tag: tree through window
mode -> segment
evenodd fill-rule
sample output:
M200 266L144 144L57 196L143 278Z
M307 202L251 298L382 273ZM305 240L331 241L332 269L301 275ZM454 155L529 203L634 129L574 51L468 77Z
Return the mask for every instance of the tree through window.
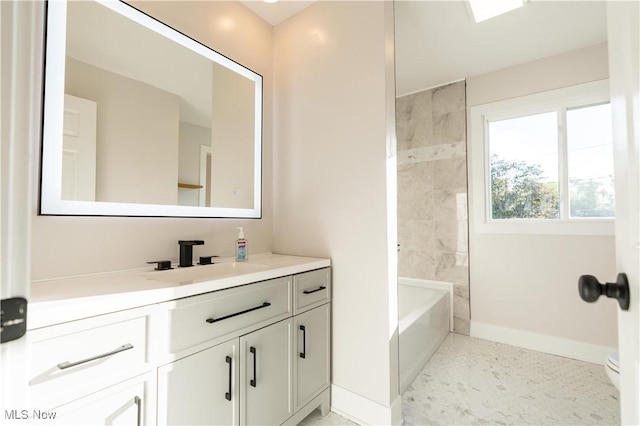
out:
M613 160L610 105L606 103L567 108L563 105L546 112L504 119L486 121L486 135L488 139L489 154L490 220L517 219L547 219L610 218L614 216Z

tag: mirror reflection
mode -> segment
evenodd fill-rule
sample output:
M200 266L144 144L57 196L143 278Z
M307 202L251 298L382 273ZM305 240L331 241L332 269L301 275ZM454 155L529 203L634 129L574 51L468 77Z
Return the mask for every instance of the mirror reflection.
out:
M103 214L102 209L117 211L116 215L247 217L260 217L261 77L249 70L120 2L49 2L45 99L45 126L43 140L42 212L56 214ZM63 57L63 97L56 94L56 62L48 59L56 54ZM61 130L53 125L56 101L64 105ZM55 31L64 32L66 42L56 50Z

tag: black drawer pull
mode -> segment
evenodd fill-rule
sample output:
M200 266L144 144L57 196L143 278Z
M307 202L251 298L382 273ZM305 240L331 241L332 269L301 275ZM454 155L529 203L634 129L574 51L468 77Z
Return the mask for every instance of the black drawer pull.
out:
M239 312L228 315L218 318L210 318L206 319L206 322L211 324L220 321L227 319L244 314L257 310L271 306L271 304L265 301L262 305L244 310L244 311Z
M326 287L325 286L321 286L313 290L306 290L302 292L305 294L310 294L326 289Z
M256 365L257 357L257 352L256 348L252 346L251 348L250 346L250 351L253 355L253 379L250 380L250 385L255 388L256 387L257 377L257 369Z
M306 328L304 325L300 325L299 328L303 333L303 348L302 352L299 353L300 358L306 359Z
M226 361L229 365L228 386L228 391L229 392L225 393L225 398L227 401L231 401L232 397L231 398L232 388L232 371L233 373L232 364L232 359L230 356L226 356Z
M74 362L64 362L57 365L57 367L61 370L67 369L72 367L86 363L103 358L134 348L132 344L128 343L112 351L78 361Z

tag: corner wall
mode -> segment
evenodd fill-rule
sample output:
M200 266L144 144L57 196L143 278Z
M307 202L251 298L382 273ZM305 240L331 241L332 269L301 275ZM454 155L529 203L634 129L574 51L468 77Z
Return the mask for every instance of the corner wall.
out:
M395 220L387 212L389 198L395 199L395 183L388 186L388 170L395 176L393 56L393 15L391 2L318 2L277 26L274 31L276 93L274 107L278 119L274 135L275 143L274 252L329 257L333 265L332 324L332 409L363 424L388 424L401 422L400 399L398 394L396 298L397 280L395 276L395 241L388 231L391 227L395 235Z
M272 251L272 121L272 71L273 67L272 48L272 27L260 19L240 3L235 1L129 1L135 7L242 64L263 76L264 104L263 137L263 194L262 219L139 218L117 217L74 217L38 216L35 210L32 216L32 279L39 279L143 267L147 261L163 258L177 261L179 252L177 241L181 239L203 239L206 245L194 247L194 257L208 255L232 256L237 235L236 226L243 226L249 242L250 254ZM37 161L33 166L36 181L39 168ZM39 147L34 147L34 152L39 152Z
M603 362L607 352L617 346L616 301L601 299L592 305L579 298L577 282L580 275L589 273L607 281L616 281L614 236L494 234L477 232L474 225L475 219L471 210L469 246L470 259L471 335L596 362ZM487 74L467 79L467 108L486 103L608 78L607 44L603 43ZM469 165L474 155L482 155L482 147L475 146L469 132ZM474 182L470 179L470 206L474 201L472 195Z

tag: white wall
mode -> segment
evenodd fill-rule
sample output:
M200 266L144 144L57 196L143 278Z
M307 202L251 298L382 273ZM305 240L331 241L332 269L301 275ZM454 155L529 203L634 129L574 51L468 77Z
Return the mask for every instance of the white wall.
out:
M173 205L177 203L178 155L180 100L178 96L142 82L67 57L65 73L65 93L97 102L96 157L96 201L165 204Z
M486 325L521 332L550 337L552 342L571 341L588 348L592 345L603 350L617 345L616 321L616 302L612 300L600 300L594 304L583 303L578 294L578 277L583 274L595 275L603 281L616 281L614 236L537 235L477 233L474 224L475 218L471 216L469 245L472 336L475 325ZM479 76L467 79L467 109L481 104L608 78L607 47L605 43ZM468 157L472 165L472 156L480 152L474 145ZM469 132L469 144L474 143ZM470 197L470 206L475 201Z
M395 235L395 218L387 215L388 196L395 200L395 186L387 193L387 137L394 152L393 109L394 102L392 38L393 18L390 2L319 2L277 26L274 31L275 95L275 147L274 250L280 253L330 257L333 265L332 346L332 409L364 423L390 424L399 405L397 382L397 343L393 336L397 323L396 309L390 310L390 292L395 294L397 283L389 278L390 271L395 275L395 242L387 234L390 225ZM389 173L395 176L395 161Z
M252 164L256 154L254 147L255 135L255 107L255 85L253 81L221 66L213 66L212 120L211 191L211 206L216 207L249 208L253 207L254 193L254 170L246 166ZM228 99L233 99L233 103L229 103Z
M263 217L259 220L156 218L69 217L37 216L35 210L32 217L32 279L143 267L147 261L165 258L178 260L178 239L204 239L206 245L194 247L194 256L207 255L232 256L237 232L235 226L244 226L251 253L271 251L272 233L272 207L271 203L272 181L272 142L271 138L272 108L272 27L265 23L238 2L135 1L134 6L245 65L264 77L263 176ZM34 176L39 166L34 163ZM25 31L37 31L25 27Z

